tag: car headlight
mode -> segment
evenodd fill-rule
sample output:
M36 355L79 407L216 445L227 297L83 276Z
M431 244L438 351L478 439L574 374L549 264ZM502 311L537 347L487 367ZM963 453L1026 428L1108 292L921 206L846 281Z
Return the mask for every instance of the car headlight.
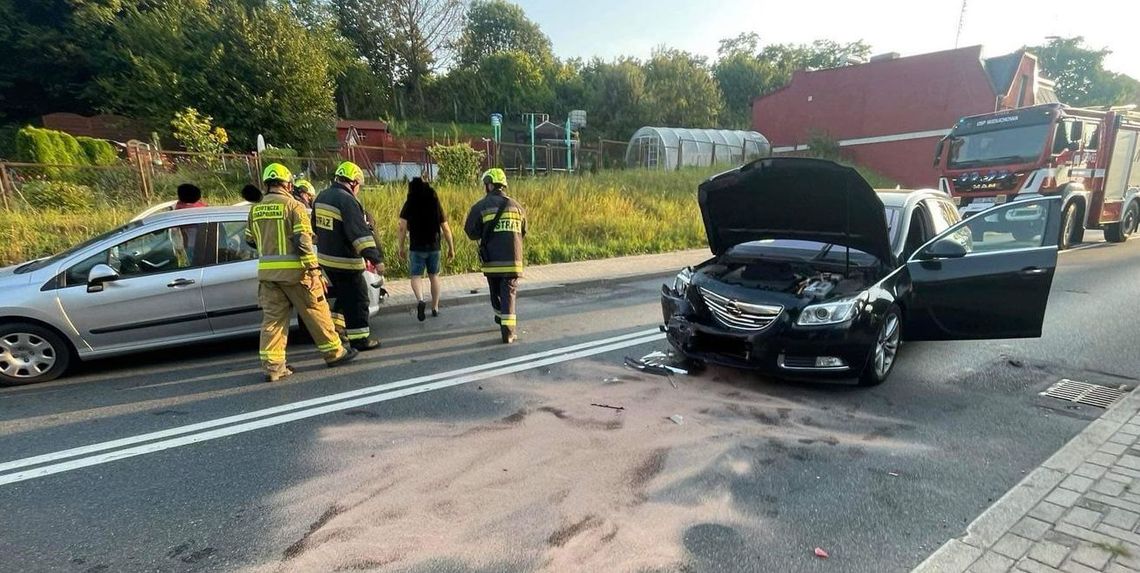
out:
M685 296L691 283L692 273L690 268L686 267L679 272L674 279L672 289L675 294L679 296Z
M807 306L800 314L796 324L803 326L826 325L840 324L854 318L858 301L856 299Z

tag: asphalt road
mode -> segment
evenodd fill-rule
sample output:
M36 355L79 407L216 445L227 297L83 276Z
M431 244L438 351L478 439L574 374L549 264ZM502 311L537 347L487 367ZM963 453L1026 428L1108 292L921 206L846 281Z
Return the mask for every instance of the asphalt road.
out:
M46 385L0 390L0 571L822 571L905 571L922 561L1101 412L1037 396L1060 377L1114 385L1134 383L1140 356L1133 348L1135 278L1140 271L1140 241L1064 253L1055 279L1042 340L908 344L890 381L877 388L780 382L718 368L670 381L622 368L622 358L667 347L657 334L659 279L587 286L527 297L521 302L522 343L503 348L482 302L451 306L421 325L408 312L379 317L385 348L342 370L326 370L309 347L291 350L300 373L278 386L260 383L253 340L87 364L76 375ZM828 561L813 556L815 546L830 552Z

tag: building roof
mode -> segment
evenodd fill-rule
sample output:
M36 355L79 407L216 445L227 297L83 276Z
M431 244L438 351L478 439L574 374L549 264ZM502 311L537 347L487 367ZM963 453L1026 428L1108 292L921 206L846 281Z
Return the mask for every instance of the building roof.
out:
M1017 71L1020 66L1024 51L1020 50L1009 54L983 59L983 65L997 94L1004 94L1008 93L1013 83Z
M387 122L376 120L347 120L341 119L337 121L336 127L338 130L343 129L355 128L359 130L374 130L387 131L388 127Z

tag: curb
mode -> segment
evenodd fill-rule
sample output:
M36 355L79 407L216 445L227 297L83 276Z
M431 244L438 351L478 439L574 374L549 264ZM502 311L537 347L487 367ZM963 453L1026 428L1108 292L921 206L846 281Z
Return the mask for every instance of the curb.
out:
M520 286L518 293L519 298L548 294L563 291L570 288L579 287L609 286L632 280L640 280L656 278L666 278L674 275L679 271L675 269L625 275L609 278L594 278L581 281L570 281L554 284L546 284L527 288L524 281ZM485 283L478 293L465 292L461 295L444 298L442 307L465 305L484 300L487 296ZM416 308L417 302L413 300L408 302L401 302L392 304L382 303L377 316L404 312Z
M914 569L911 573L963 573L987 550L991 548L1004 534L1026 515L1064 479L1070 475L1086 458L1096 451L1123 426L1140 412L1140 392L1133 390L1122 400L1095 420L1005 494L968 525L964 535L949 540Z

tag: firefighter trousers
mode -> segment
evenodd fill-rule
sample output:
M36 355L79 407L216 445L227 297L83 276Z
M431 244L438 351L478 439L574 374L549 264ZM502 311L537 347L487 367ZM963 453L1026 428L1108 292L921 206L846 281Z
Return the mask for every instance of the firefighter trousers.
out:
M351 342L370 339L369 312L369 299L368 286L362 271L347 271L325 268L324 270L331 284L329 295L331 299L332 318L338 332L343 334L345 339Z
M294 308L310 334L326 362L342 357L345 352L330 318L329 308L323 292L323 285L307 276L299 283L271 281L260 281L258 296L263 315L260 337L260 358L267 374L280 374L285 371L287 338L292 314Z
M502 334L506 336L515 333L517 324L516 305L518 277L486 275L490 295L491 303L496 315L496 322L500 323Z

